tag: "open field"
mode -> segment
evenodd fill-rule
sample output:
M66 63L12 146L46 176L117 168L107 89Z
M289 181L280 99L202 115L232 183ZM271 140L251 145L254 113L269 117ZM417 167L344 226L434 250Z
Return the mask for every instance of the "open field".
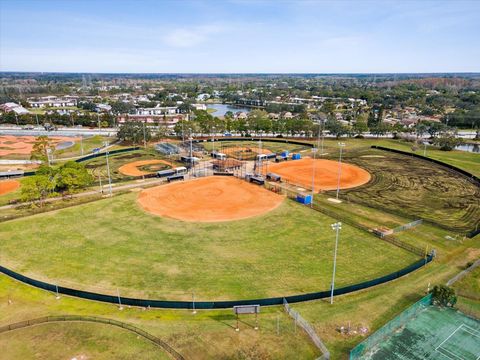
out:
M86 323L48 323L0 334L0 346L1 350L0 359L20 359L24 360L35 359L74 359L80 360L95 359L157 359L161 360L171 359L162 349L149 341L125 330L104 324Z
M111 143L115 140L112 138L95 135L97 136L85 137L80 141L79 137L73 146L62 150L55 150L54 155L55 159L75 157L86 155L92 152L94 149L103 147L105 143ZM82 146L83 148L83 155L82 152Z
M413 216L425 219L447 229L463 232L473 230L480 220L480 189L474 184L468 181L465 177L436 164L398 154L389 153L384 151L370 150L351 151L345 154L345 161L355 164L369 171L373 178L366 186L360 188L341 191L342 198L372 207L405 216Z
M219 311L200 311L194 316L191 311L125 308L120 312L116 306L66 297L56 300L54 295L16 282L5 276L0 274L0 326L47 315L93 315L125 322L138 327L165 341L187 359L203 360L212 359L281 359L299 358L308 359L319 357L319 352L304 333L295 329L293 321L278 307L263 308L259 320L259 331L253 330L254 318L251 314L242 316L240 324L240 332L235 331L235 316L231 309ZM134 337L134 341L117 345L122 349L142 349L143 339ZM115 328L109 328L115 332L110 339L119 338ZM69 332L58 330L60 338ZM8 334L0 334L8 342L10 338ZM99 332L92 329L94 337ZM85 337L90 338L85 328ZM46 344L52 344L47 337ZM105 331L105 338L109 334Z
M219 223L194 223L178 221L147 214L140 209L135 201L137 194L132 193L84 205L6 222L0 224L1 246L0 263L30 276L69 286L115 294L118 287L123 296L139 296L147 298L191 300L191 292L195 291L197 300L232 299L289 295L328 289L331 275L334 235L329 225L335 220L291 201L285 201L281 206L265 215L240 221ZM337 267L337 286L346 285L380 276L402 268L416 260L414 255L382 241L365 232L346 225L342 230ZM35 222L35 233L31 232L31 222ZM20 253L16 250L20 247L25 250Z

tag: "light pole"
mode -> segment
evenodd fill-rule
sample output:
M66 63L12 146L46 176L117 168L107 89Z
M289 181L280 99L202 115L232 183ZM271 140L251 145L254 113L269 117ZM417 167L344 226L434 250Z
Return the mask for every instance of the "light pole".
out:
M338 223L331 224L332 229L336 231L335 249L334 252L334 259L333 270L331 288L331 292L330 303L333 304L333 297L335 280L336 266L337 251L338 249L339 231L340 233L342 223L340 222L336 222Z
M325 124L325 120L322 119L321 122L322 126L321 135L322 136L321 139L321 154L323 157L324 151L324 136Z
M106 155L106 160L107 170L109 185L109 193L111 197L112 195L112 186L110 172L108 156L109 152L107 150Z
M148 147L146 145L146 133L145 126L145 122L143 122L143 132L144 144L144 148Z
M215 127L213 127L212 130L212 153L215 153L215 143L214 145L215 137L214 139L215 133Z
M343 147L345 147L345 143L338 143L340 151L339 158L338 178L337 185L336 199L338 200L340 187L341 172L341 168L342 154Z
M424 147L424 151L423 156L426 157L426 151L428 142L427 144L426 140L424 143L423 141Z
M312 174L312 198L311 207L313 207L313 201L315 190L315 180L316 162L316 153L318 150L319 149L314 147L312 150L313 151L313 155Z

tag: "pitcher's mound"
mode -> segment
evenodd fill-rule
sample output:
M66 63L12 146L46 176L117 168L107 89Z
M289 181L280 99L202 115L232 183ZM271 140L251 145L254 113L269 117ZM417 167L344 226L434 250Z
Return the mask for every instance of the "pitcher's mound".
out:
M316 191L323 190L333 190L337 188L338 180L339 165L338 161L319 159L314 160L310 158L304 158L306 159L287 161L289 162L276 163L268 166L268 171L275 173L293 184L303 186L311 189L313 171L315 168L314 185ZM340 189L344 189L356 187L367 183L371 177L367 171L357 166L346 163L341 163Z
M4 180L0 181L0 195L3 195L12 192L16 190L20 187L20 183L18 181L14 180Z
M143 190L139 195L138 202L143 209L153 214L185 221L206 222L213 222L237 220L261 215L278 207L283 202L284 198L259 186L231 177L214 176L183 182L179 182Z

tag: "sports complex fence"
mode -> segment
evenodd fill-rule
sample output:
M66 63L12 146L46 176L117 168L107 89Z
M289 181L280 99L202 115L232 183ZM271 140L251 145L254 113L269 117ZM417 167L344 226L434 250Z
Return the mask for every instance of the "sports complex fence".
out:
M260 305L265 306L282 305L285 298L290 303L294 303L328 298L331 294L330 290L297 295L286 296L267 298L224 301L201 301L197 302L187 301L153 300L144 299L121 297L117 295L109 295L64 287L30 278L0 265L0 272L26 284L57 294L61 294L91 300L127 306L181 309L223 309L243 305ZM410 265L398 271L374 279L343 287L334 289L333 295L336 296L350 293L365 289L397 279L418 269L426 265L433 260L433 255L428 255L423 259L421 259Z
M184 360L184 357L168 344L164 341L141 329L132 325L112 319L88 316L70 315L64 315L62 316L49 316L28 320L7 325L0 327L0 333L2 333L28 327L46 323L59 322L89 322L105 324L114 326L125 329L129 331L137 334L161 347L171 355L171 357L177 360Z
M299 325L307 334L318 349L322 352L322 356L321 356L315 360L330 360L330 353L327 348L313 328L297 311L291 308L286 299L284 299L283 303L285 311L294 319L296 325Z
M410 320L427 307L431 305L432 301L432 295L429 294L411 306L385 325L378 330L363 341L350 351L350 360L362 359L367 352L371 351L379 344L387 338L393 335L396 330L406 325Z
M397 233L402 231L407 230L423 223L423 219L419 219L419 220L414 221L407 224L402 225L393 229L393 233Z

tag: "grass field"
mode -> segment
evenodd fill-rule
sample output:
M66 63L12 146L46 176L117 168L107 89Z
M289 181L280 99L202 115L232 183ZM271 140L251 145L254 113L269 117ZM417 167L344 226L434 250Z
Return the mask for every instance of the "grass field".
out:
M218 223L190 223L167 219L144 213L135 203L136 193L129 194L53 212L6 222L0 224L1 248L0 263L34 277L65 285L115 294L118 287L123 296L139 296L150 298L190 300L193 290L198 300L229 299L276 296L324 290L328 289L331 277L334 236L330 226L335 220L289 200L273 211L265 215L246 220ZM342 230L337 265L336 285L341 286L369 279L395 271L415 261L416 256L345 224ZM35 222L35 233L31 232L31 222ZM18 248L24 249L20 254Z
M92 152L93 149L103 147L105 142L111 143L115 140L112 138L100 136L96 135L98 136L86 137L81 141L77 141L73 146L63 150L56 150L54 153L54 158L57 159L74 157L78 156L82 156L82 145L83 147L83 155L87 155Z
M309 147L295 144L284 143L274 142L270 142L267 140L262 140L262 149L266 149L272 151L270 152L279 153L286 150L292 152L298 152L309 149ZM247 141L220 141L215 142L215 150L222 151L226 148L237 147L248 147L256 149L260 148L259 147L259 141ZM204 147L207 151L212 151L213 147L211 142L202 143Z
M103 324L87 323L48 323L0 334L0 346L1 350L0 359L20 359L24 360L35 359L71 359L76 358L77 360L98 359L153 359L165 360L170 358L160 347L141 337L126 330Z
M136 326L162 339L188 359L202 360L211 359L290 359L294 358L313 359L320 355L304 333L295 329L293 321L278 307L263 308L259 317L259 331L253 330L254 316L244 315L241 319L239 332L235 331L236 319L231 309L219 311L200 311L195 315L188 311L150 309L145 311L141 309L125 307L122 312L112 305L71 298L63 296L58 300L50 293L24 285L0 274L0 326L47 315L93 315L125 322ZM116 346L127 351L139 351L146 348L142 339L135 337L130 341L115 345L116 340L125 333L119 334L117 328L106 328L114 333L111 338L106 330L101 340L109 341L109 351L116 351L110 346ZM62 339L71 332L68 328L58 329L53 339L42 335L49 332L45 330L35 338L39 348L52 347L48 355L59 356L65 355L55 349L56 338ZM20 332L13 338L11 334L0 334L0 344L10 344L9 351L14 354L25 346L16 340L22 337ZM94 328L90 330L84 328L81 336L89 339L98 335L99 331ZM150 359L163 358L157 352ZM32 343L27 336L26 345ZM65 356L60 359L72 359Z
M447 229L462 232L471 231L480 221L480 189L462 176L445 168L435 164L402 155L369 149L352 151L346 153L344 158L345 162L353 163L369 171L372 175L372 181L363 187L342 191L340 195L347 200L401 215L425 219Z

